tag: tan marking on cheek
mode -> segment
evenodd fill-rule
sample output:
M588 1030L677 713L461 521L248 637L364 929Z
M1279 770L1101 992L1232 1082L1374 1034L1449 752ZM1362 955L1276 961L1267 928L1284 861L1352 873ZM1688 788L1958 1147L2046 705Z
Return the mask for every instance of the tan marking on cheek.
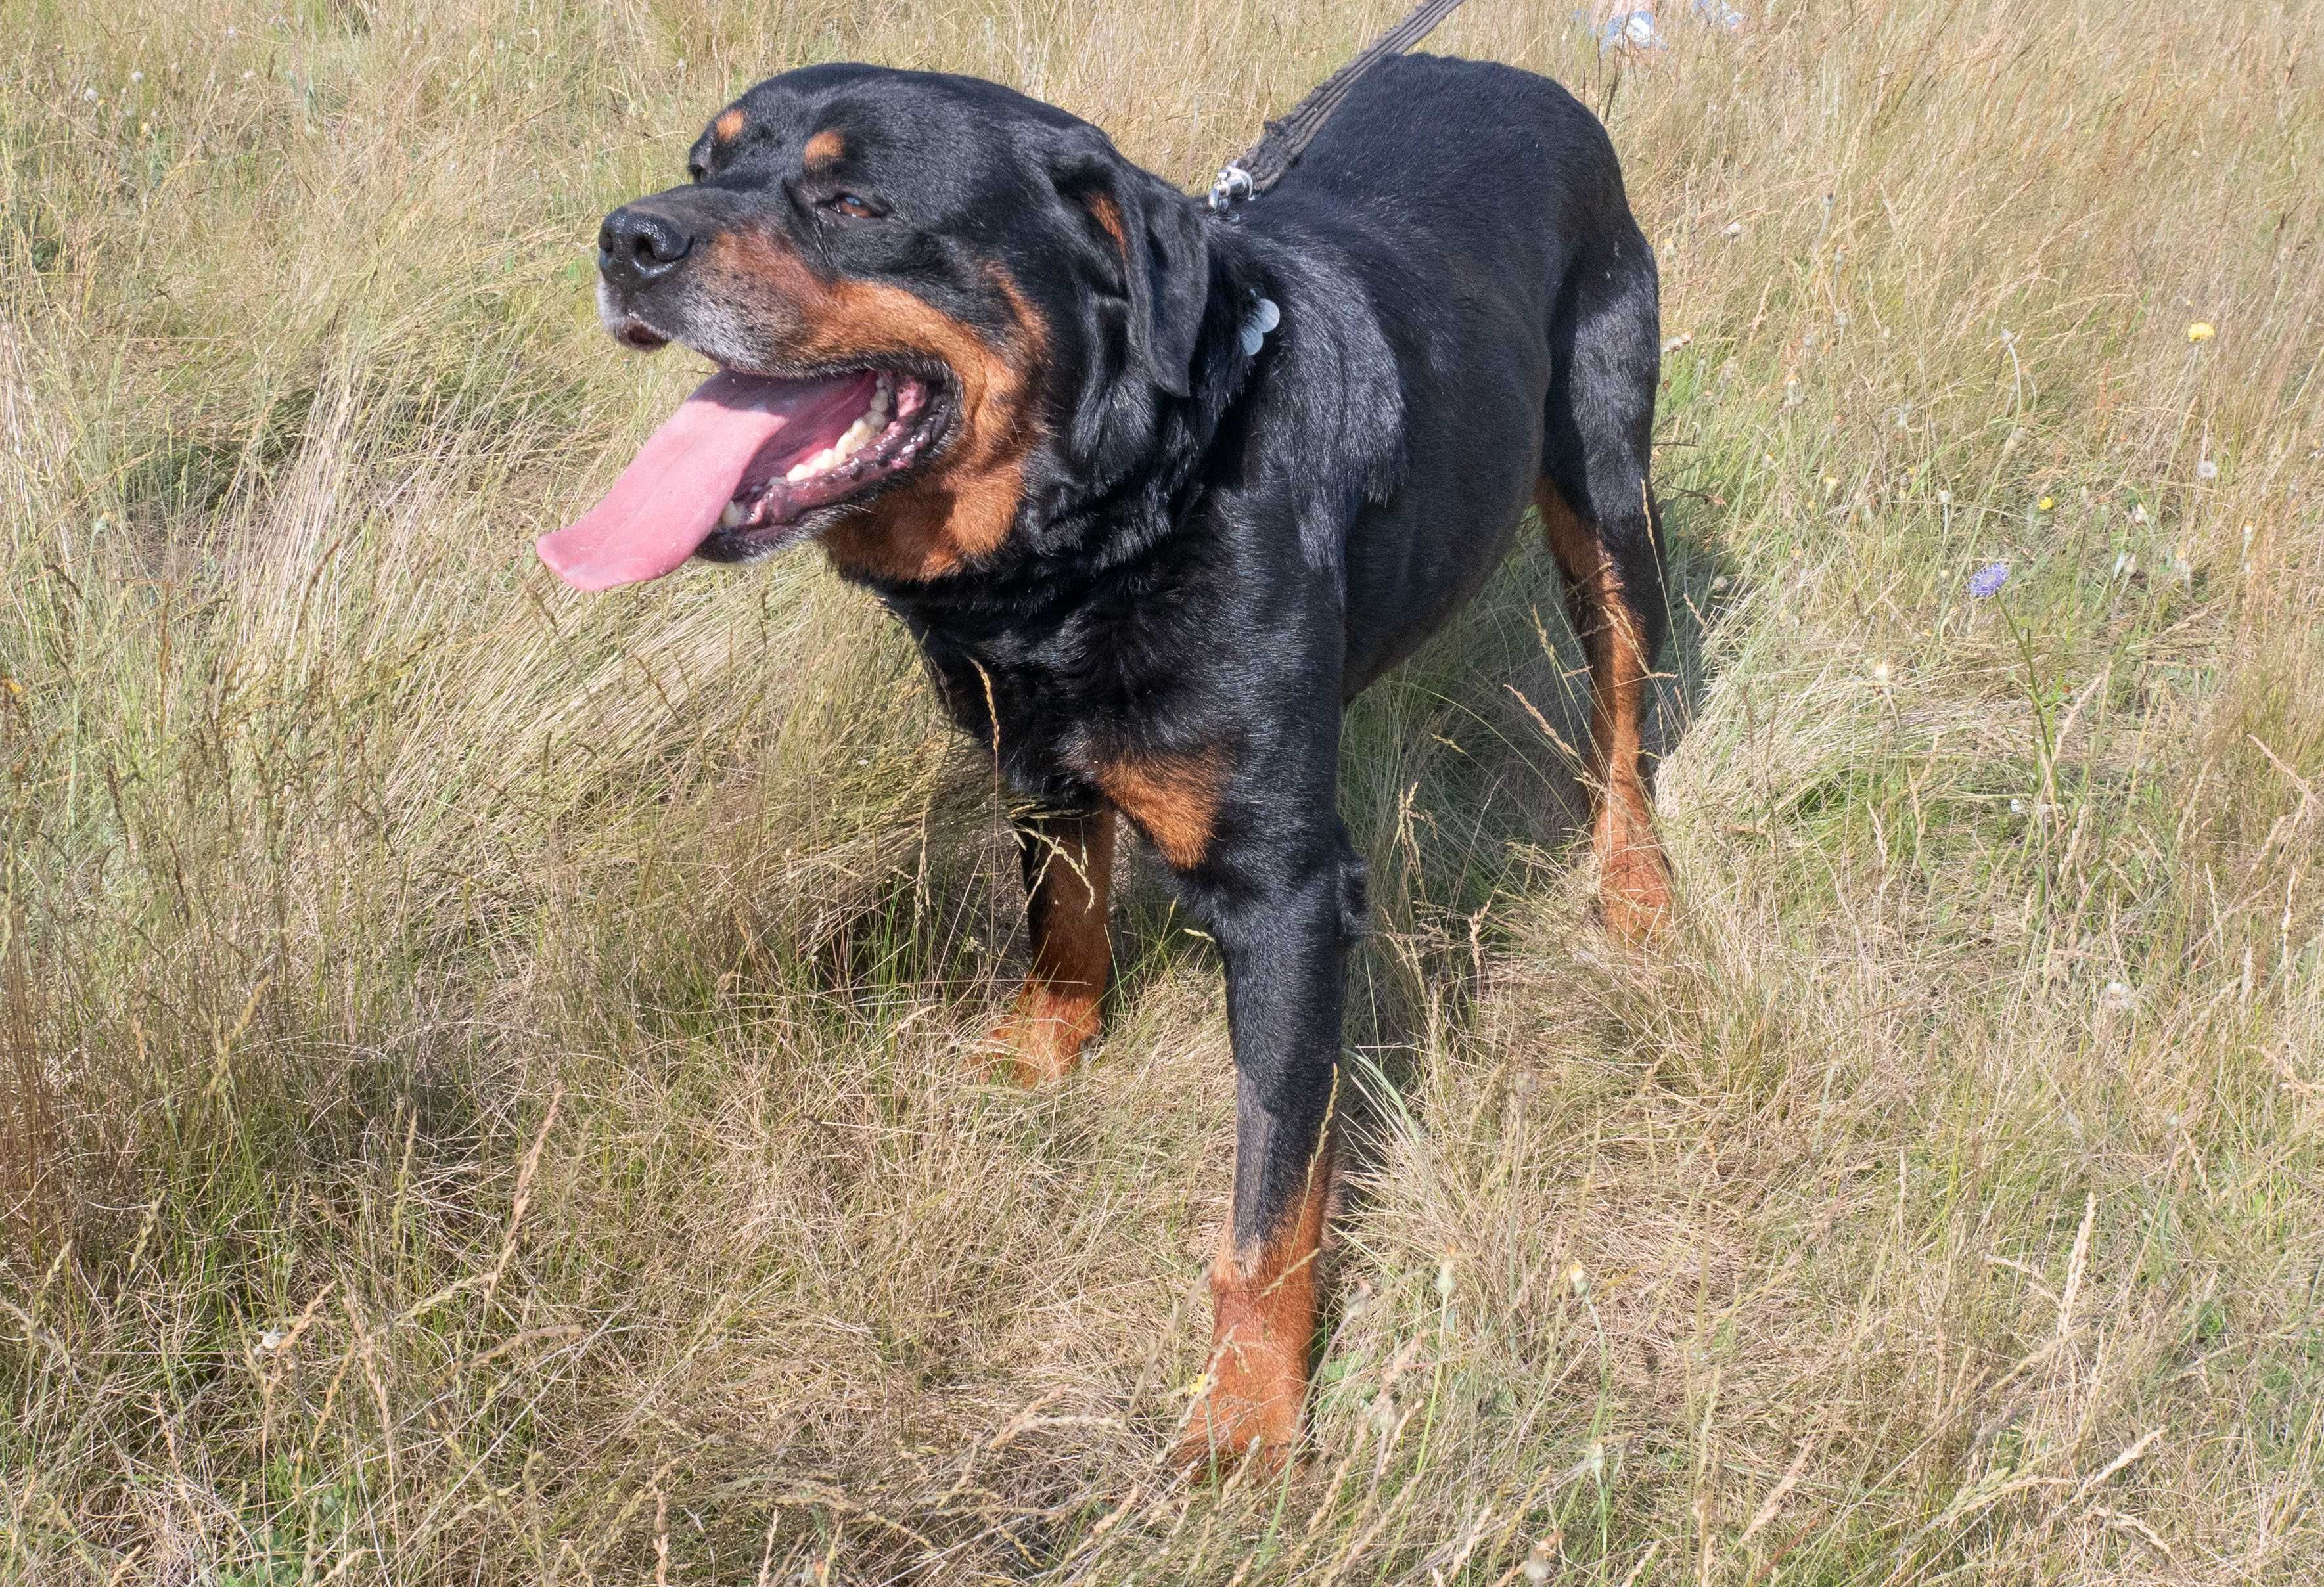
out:
M816 133L807 140L803 148L803 162L810 167L837 162L846 155L845 141L837 130L825 129Z
M1202 863L1213 837L1225 768L1222 757L1213 750L1192 755L1130 757L1098 766L1093 779L1108 799L1145 832L1167 862L1179 870L1191 870Z
M1178 1448L1179 1463L1198 1468L1214 1454L1222 1461L1239 1460L1257 1444L1259 1460L1277 1464L1289 1454L1297 1438L1317 1315L1317 1266L1328 1199L1328 1172L1320 1160L1301 1198L1276 1234L1251 1251L1237 1251L1230 1234L1209 1273L1214 1312L1207 1387Z
M1041 319L1010 279L993 266L991 275L1010 303L1017 328L1006 353L975 330L899 286L854 280L824 280L795 252L756 232L724 234L706 251L705 286L757 326L776 350L804 363L875 364L934 357L953 372L958 384L952 430L936 462L923 464L886 490L868 512L844 519L820 537L826 553L844 572L900 582L923 582L943 576L996 550L1010 534L1022 500L1024 463L1039 435L1033 410L1047 342Z
M839 289L840 311L833 320L816 322L813 342L828 346L824 357L853 356L869 348L918 351L940 358L957 378L956 413L940 458L901 480L863 518L845 520L822 537L826 551L842 569L903 582L922 582L944 576L997 550L1012 532L1023 497L1025 460L1041 436L1034 414L1038 379L1047 352L1042 321L1010 280L995 269L992 276L1010 302L1019 332L1006 354L975 331L904 289L874 283L847 282Z
M722 142L731 142L742 133L748 124L747 114L741 107L733 107L727 110L715 119L713 128L715 138Z

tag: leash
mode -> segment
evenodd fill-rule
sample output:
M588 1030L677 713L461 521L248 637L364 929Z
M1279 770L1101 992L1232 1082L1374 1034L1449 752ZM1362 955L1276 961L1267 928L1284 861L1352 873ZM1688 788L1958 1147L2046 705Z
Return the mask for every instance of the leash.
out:
M1409 50L1463 4L1465 0L1425 0L1414 11L1310 93L1285 118L1267 122L1261 138L1245 154L1222 168L1209 192L1209 207L1218 214L1269 190L1297 160L1364 75L1386 59Z

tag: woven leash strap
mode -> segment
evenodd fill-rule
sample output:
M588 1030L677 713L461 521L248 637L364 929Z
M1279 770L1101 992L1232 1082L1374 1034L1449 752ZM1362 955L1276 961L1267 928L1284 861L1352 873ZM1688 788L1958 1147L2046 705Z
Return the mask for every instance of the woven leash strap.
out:
M1262 137L1247 153L1222 169L1210 191L1210 207L1218 212L1269 190L1296 161L1364 75L1385 59L1410 50L1466 0L1425 0L1414 11L1310 93L1286 117L1267 123Z

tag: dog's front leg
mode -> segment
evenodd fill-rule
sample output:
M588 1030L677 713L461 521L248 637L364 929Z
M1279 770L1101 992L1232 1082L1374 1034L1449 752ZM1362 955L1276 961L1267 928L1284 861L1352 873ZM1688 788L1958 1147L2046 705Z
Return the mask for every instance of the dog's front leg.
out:
M1019 1084L1031 1087L1069 1074L1097 1030L1111 969L1108 915L1116 819L1112 809L1102 805L1086 812L1019 817L1016 828L1027 894L1031 962L1012 1013L989 1043L995 1068Z
M1288 1457L1298 1437L1317 1313L1317 1261L1332 1176L1332 1115L1339 1060L1345 958L1349 937L1344 841L1325 802L1329 829L1287 845L1277 835L1266 858L1238 867L1250 885L1233 889L1234 902L1219 912L1213 930L1225 960L1229 1017L1237 1075L1237 1123L1232 1215L1210 1277L1215 1315L1206 1386L1177 1451L1181 1463L1192 1467L1253 1455L1274 1464Z

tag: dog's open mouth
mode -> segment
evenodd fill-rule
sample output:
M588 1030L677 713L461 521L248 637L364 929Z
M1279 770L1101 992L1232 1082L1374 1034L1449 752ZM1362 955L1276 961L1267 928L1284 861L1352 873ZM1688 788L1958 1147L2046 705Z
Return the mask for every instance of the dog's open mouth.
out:
M815 510L867 492L920 462L943 439L945 402L941 385L899 369L866 369L827 377L791 380L725 371L705 382L650 439L599 505L568 527L541 537L536 549L551 569L576 588L595 591L659 577L697 555L730 562L760 555L807 536L822 523Z

